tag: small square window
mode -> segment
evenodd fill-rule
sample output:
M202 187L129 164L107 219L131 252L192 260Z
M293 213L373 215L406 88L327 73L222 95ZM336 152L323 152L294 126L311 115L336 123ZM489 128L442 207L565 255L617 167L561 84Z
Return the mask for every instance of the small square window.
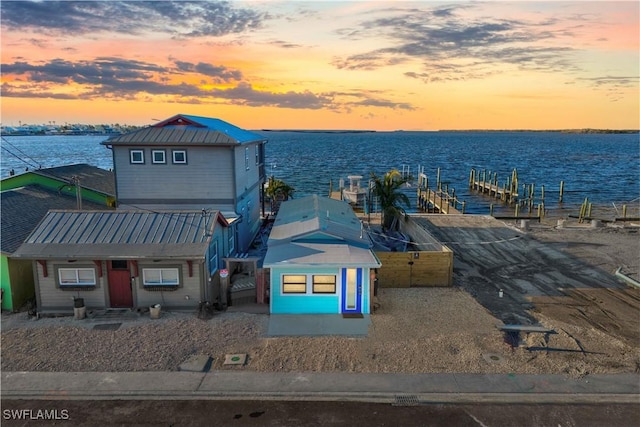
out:
M130 163L135 164L144 164L144 151L142 150L130 150Z
M166 162L166 155L165 150L152 150L152 160L154 164L165 164Z
M174 164L186 164L187 162L186 150L172 150L172 159Z

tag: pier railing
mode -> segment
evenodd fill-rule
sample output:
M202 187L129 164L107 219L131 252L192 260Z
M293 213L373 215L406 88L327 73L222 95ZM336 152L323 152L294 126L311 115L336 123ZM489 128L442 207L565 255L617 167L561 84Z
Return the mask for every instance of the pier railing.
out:
M455 188L450 189L448 184L443 184L440 178L440 168L437 168L436 184L434 189L429 188L429 177L421 170L418 175L417 192L417 208L424 212L428 212L448 214L465 214L466 202L459 199L456 195Z

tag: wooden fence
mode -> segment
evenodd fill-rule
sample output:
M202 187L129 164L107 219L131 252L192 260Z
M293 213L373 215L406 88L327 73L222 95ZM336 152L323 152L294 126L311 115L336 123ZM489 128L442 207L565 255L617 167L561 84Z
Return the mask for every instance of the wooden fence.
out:
M452 286L453 252L448 248L443 246L441 251L389 252L375 252L383 266L378 269L378 287L385 288L422 287Z
M427 231L409 217L404 221L400 221L401 231L410 236L413 245L417 250L404 252L376 252L376 256L380 259L382 266L378 271L378 286L383 288L388 287L411 287L452 286L453 266L453 251L439 242Z

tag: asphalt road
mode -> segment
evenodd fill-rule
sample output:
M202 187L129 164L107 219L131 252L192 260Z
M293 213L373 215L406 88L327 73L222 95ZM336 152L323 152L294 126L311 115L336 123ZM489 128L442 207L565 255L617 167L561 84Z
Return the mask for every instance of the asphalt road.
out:
M617 404L567 405L545 404L541 405L487 404L461 405L423 404L415 406L396 406L388 404L352 402L268 401L169 400L122 400L82 401L10 400L2 400L2 426L108 426L112 425L143 426L291 426L299 427L324 426L403 426L426 426L525 427L529 426L636 427L640 424L640 404Z

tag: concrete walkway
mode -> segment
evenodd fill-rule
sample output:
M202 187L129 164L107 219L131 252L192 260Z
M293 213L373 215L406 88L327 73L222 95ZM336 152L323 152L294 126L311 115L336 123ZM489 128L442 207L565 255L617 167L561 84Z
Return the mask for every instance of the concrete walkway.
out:
M339 314L305 314L301 315L283 314L270 314L267 335L268 336L351 336L358 337L367 336L369 327L371 323L370 315L366 314L362 315L362 318L345 318Z
M640 374L590 375L576 380L558 375L475 374L295 373L264 373L239 371L190 372L86 372L64 373L42 372L1 372L2 399L89 400L130 399L223 400L297 400L320 401L361 401L407 405L431 403L607 403L640 404Z

